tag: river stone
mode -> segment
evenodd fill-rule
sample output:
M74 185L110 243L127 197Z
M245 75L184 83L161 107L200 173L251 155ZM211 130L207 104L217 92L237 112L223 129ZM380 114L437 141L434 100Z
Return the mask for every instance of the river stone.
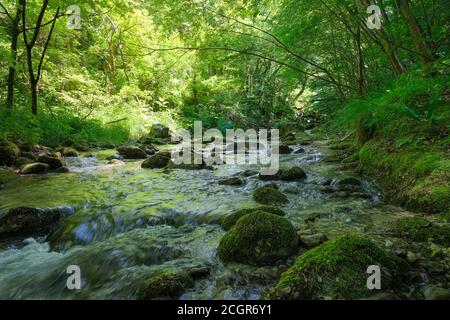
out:
M305 172L302 168L298 167L291 167L293 168L285 169L279 169L277 173L274 175L259 175L259 179L265 181L275 180L292 181L301 180L306 178L307 177Z
M140 148L136 146L123 146L116 149L125 159L129 159L133 160L138 159L147 159L148 157L147 153L143 150Z
M9 210L6 215L2 216L0 219L0 238L2 239L12 237L17 237L24 238L34 236L44 236L50 234L56 227L63 217L62 209L58 208L52 209L39 209L22 207Z
M171 159L172 155L171 152L159 152L152 156L146 160L142 163L141 167L147 169L158 169L165 168L168 164Z
M39 156L37 160L38 162L43 163L49 165L49 169L51 170L55 170L59 168L63 167L63 165L62 161L58 158L49 156L50 155L43 154Z
M149 135L150 136L155 138L166 139L171 137L169 128L161 124L155 124L150 128Z
M340 180L335 184L340 187L346 186L350 186L361 187L362 184L360 180L356 178L352 177L348 177Z
M63 166L64 167L61 167L55 170L55 173L59 173L60 174L65 173L69 173L70 171L71 170L67 167Z
M401 259L385 251L363 236L352 234L328 241L304 253L297 258L288 271L282 274L277 286L265 294L264 298L269 299L301 300L308 299L361 299L370 297L375 293L367 288L367 268L371 265L381 266L381 275L384 290L393 290L399 287L408 273L408 263Z
M49 169L49 165L44 163L31 163L33 164L28 164L23 167L20 171L20 173L25 175L30 174L43 174L47 173L48 169Z
M423 293L425 300L450 300L450 289L447 289L435 286L427 286L423 291Z
M257 189L254 193L253 196L254 200L259 203L266 205L279 204L286 204L290 202L286 196L271 185L267 185Z
M222 219L221 224L222 229L226 231L230 230L237 222L240 218L249 214L257 211L261 211L274 214L280 216L285 216L286 214L284 211L278 208L274 207L264 206L260 206L262 207L248 208L239 210L234 212Z
M234 227L233 226L221 240L218 247L217 253L221 260L225 262L236 262L251 265L271 265L280 260L290 257L296 250L298 243L298 237L293 226L286 218L262 211L257 211L241 217Z
M321 233L316 233L318 234L307 235L303 234L299 234L301 242L306 248L313 248L319 245L320 245L328 240L328 237L325 235Z
M292 149L287 145L283 144L279 146L279 154L282 155L290 154L292 153Z
M137 295L137 300L171 299L178 299L184 291L194 285L194 281L189 273L177 272L179 273L171 272L164 272L164 273L154 276L147 280L142 287L138 290Z
M18 157L20 156L20 149L14 143L4 140L0 140L0 165L7 165L5 166L13 165Z
M245 182L239 178L237 177L231 177L233 178L224 179L219 181L218 183L219 185L230 186L241 186L245 184Z
M79 154L77 150L71 147L61 147L55 150L58 152L60 152L63 157L79 157Z

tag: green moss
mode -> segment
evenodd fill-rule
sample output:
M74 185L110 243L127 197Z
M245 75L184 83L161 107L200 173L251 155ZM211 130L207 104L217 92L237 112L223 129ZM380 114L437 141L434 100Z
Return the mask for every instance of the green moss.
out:
M3 184L5 184L13 181L19 178L20 176L14 172L8 169L5 169L0 167L0 185Z
M442 226L437 226L433 224L428 220L420 217L413 218L404 218L397 221L394 224L389 230L398 236L402 236L407 238L413 241L420 242L425 242L429 241L441 245L446 246L450 246L450 226L446 225Z
M256 202L266 205L279 204L285 204L289 202L288 198L282 193L270 185L259 188L254 192L253 197Z
M276 215L261 211L257 211L240 218L234 227L233 226L221 240L217 252L219 257L226 262L237 262L252 265L268 265L272 264L278 260L288 258L296 249L298 242L298 237L291 223L286 219Z
M386 199L396 204L405 206L412 210L433 213L446 212L450 207L450 187L450 161L446 159L444 153L435 152L403 150L391 151L385 147L390 143L386 141L370 141L360 151L360 165L363 172L376 178L383 187Z
M152 277L148 280L145 283L138 291L137 296L137 300L148 300L166 298L177 299L187 288L192 287L194 282L190 275L186 273L163 272L163 273Z
M450 210L448 210L446 214L444 216L444 220L449 223L450 223Z
M165 168L168 164L171 158L171 153L169 152L158 152L158 153L152 156L146 160L142 163L141 167L147 169L154 169Z
M4 140L0 140L0 165L13 165L15 161L20 155L20 149L14 143Z
M271 213L280 216L285 216L286 214L285 212L280 209L275 207L263 206L261 207L242 209L232 213L224 218L221 223L223 230L227 231L231 229L237 222L240 218L256 211L261 211Z
M334 240L328 241L298 257L288 271L283 274L277 286L266 294L266 298L275 299L323 299L328 298L337 299L341 298L348 299L364 298L374 293L368 289L366 285L368 277L367 268L372 265L381 266L383 290L392 289L396 286L407 268L406 262L385 252L369 240L359 235L347 235Z

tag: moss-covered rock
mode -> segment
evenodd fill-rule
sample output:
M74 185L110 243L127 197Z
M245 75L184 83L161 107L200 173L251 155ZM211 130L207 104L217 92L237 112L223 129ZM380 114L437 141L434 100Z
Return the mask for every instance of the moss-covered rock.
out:
M142 168L149 169L158 169L165 168L168 164L170 161L171 157L171 153L169 152L158 152L158 153L144 161L141 166Z
M307 176L305 172L302 168L298 167L291 167L293 168L285 169L279 169L276 175L259 175L259 179L265 181L283 180L284 181L293 181L305 179Z
M227 231L231 229L237 222L240 218L249 214L257 211L261 211L271 213L280 216L284 216L287 214L282 210L281 209L274 207L266 206L262 206L260 207L243 209L236 211L222 219L221 224L223 230Z
M266 205L281 204L286 204L290 202L286 196L271 185L267 185L260 188L259 188L254 192L253 197L256 202Z
M382 285L384 290L394 289L399 283L402 277L407 271L408 266L406 262L383 251L368 239L357 235L347 235L328 242L306 252L297 258L292 266L282 276L277 286L268 292L264 297L271 299L288 299L292 300L301 299L354 299L365 298L373 295L373 291L367 289L367 268L372 265L380 266L382 274Z
M256 211L240 218L234 227L233 226L221 240L217 251L219 258L226 262L237 262L252 265L269 265L281 259L286 259L294 253L298 244L298 237L293 226L286 218L262 211Z
M1 168L0 166L0 185L8 183L13 181L19 178L19 175L14 172L13 171L6 168Z
M47 235L52 232L64 216L63 210L58 208L54 209L17 208L8 211L5 215L0 218L0 239L12 237L16 237L25 238L31 236L42 236Z
M137 146L122 146L116 149L125 159L147 159L148 157L147 153L139 147Z
M37 161L41 163L44 163L48 165L50 170L55 170L60 168L63 167L63 163L60 159L56 157L52 157L46 154L43 154L38 157Z
M4 140L0 140L0 165L7 165L5 166L13 165L18 157L20 156L20 149L14 143Z
M150 128L149 135L150 137L162 139L166 139L171 137L171 133L169 128L161 124L155 124Z
M283 155L290 154L292 153L292 149L287 145L283 144L279 146L279 154Z
M241 186L245 184L245 182L241 179L237 177L231 177L233 178L223 179L218 182L219 185L230 186Z
M187 289L193 286L194 282L193 278L187 273L164 272L158 275L152 277L148 280L145 283L138 291L137 296L138 300L168 299L175 299L179 298L182 293Z
M79 153L75 148L69 147L61 147L56 149L57 152L60 152L63 157L79 157Z
M404 218L397 221L388 229L392 232L398 236L405 237L413 241L420 242L424 242L429 241L441 245L446 246L450 246L450 226L448 225L439 226L435 225L427 219L419 217L412 218Z
M20 173L25 175L30 174L44 174L48 172L49 166L48 164L40 163L33 163L25 165L21 168Z

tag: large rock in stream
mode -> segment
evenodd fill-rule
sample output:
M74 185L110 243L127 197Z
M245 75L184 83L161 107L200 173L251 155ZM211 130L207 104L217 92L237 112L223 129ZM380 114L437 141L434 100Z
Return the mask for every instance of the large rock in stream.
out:
M4 216L0 217L0 239L13 238L24 238L38 236L46 236L53 232L56 228L67 212L64 208L41 209L21 207L19 208L10 209Z
M280 204L280 205L289 203L288 199L284 194L279 191L275 185L266 185L255 190L253 197L255 201L261 204L267 205Z
M20 173L25 175L32 174L44 174L48 172L49 166L48 164L37 162L39 163L33 163L25 165L20 171Z
M0 165L7 165L5 166L13 165L17 159L20 155L20 149L14 143L4 140L0 140Z
M265 298L277 300L282 299L292 300L313 299L359 299L369 297L375 293L367 288L367 282L369 275L367 271L368 267L373 265L381 267L382 290L391 290L397 288L408 270L407 262L384 251L367 238L357 235L348 235L329 241L304 253L298 257L288 271L283 274L277 286L266 293Z
M166 167L170 161L172 156L171 152L163 151L165 152L159 152L149 158L142 163L141 167L147 169L161 169Z
M135 160L142 159L147 159L148 157L147 153L144 150L137 146L122 146L116 149L125 159Z
M226 262L236 262L251 265L271 265L281 259L285 259L291 256L296 250L299 240L294 228L288 219L283 217L262 211L256 211L242 217L238 220L235 226L231 228L221 240L217 252L220 259Z

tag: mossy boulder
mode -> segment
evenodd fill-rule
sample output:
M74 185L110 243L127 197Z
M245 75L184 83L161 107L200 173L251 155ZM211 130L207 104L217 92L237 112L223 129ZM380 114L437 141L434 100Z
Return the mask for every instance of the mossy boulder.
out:
M274 185L266 185L255 190L253 197L255 201L261 204L267 205L280 204L285 204L289 203L289 201L287 197L273 186Z
M450 225L443 225L439 226L434 224L428 220L424 218L420 217L416 217L412 218L404 218L397 221L388 229L398 236L404 237L413 241L420 242L432 242L436 244L446 246L450 246Z
M138 291L137 296L137 300L171 299L178 299L183 292L194 285L194 281L190 274L186 273L165 272L158 275L152 277L146 281L142 287Z
M20 173L25 175L30 174L44 174L48 172L49 166L48 164L42 163L33 163L25 165L21 168Z
M19 175L17 174L13 171L6 168L1 168L0 166L0 185L8 183L13 181L19 178Z
M147 169L159 169L164 168L167 166L171 159L171 153L169 152L159 152L149 158L142 163L141 167Z
M79 153L75 148L69 147L62 147L58 148L54 151L60 152L60 154L64 157L79 157Z
M257 211L261 211L274 214L280 216L285 216L286 214L284 211L278 208L274 207L267 206L263 206L261 207L249 208L243 209L236 211L222 219L221 224L223 230L227 231L231 229L237 222L240 218L249 214Z
M293 226L286 218L262 211L256 211L242 217L238 220L235 226L230 229L220 242L217 253L221 260L225 262L236 262L251 265L270 265L281 259L285 259L291 256L296 250L298 243L298 237Z
M32 236L42 236L47 235L53 231L64 216L63 210L58 208L52 209L19 208L15 208L8 211L5 215L0 218L0 239L12 237L17 237L24 238Z
M166 139L171 137L171 133L169 128L161 124L155 124L150 128L149 135L150 137L162 139Z
M290 154L291 154L293 150L287 145L283 144L279 146L279 154L283 155Z
M63 167L63 162L57 157L53 157L46 154L42 154L41 156L40 154L37 160L38 162L43 163L48 165L50 170L55 170L60 168Z
M125 159L137 160L135 159L147 159L148 157L147 153L139 147L137 146L122 146L118 148L117 149L117 150L121 156L122 155Z
M367 280L369 276L367 272L368 267L372 265L380 266L383 290L395 289L408 269L407 263L401 259L385 252L368 239L358 235L348 235L328 241L317 247L306 252L298 257L288 271L283 274L277 286L266 293L265 298L294 300L303 299L358 299L370 297L374 292L367 288Z
M237 177L231 177L233 178L223 179L218 182L219 185L230 186L241 186L245 184L245 182L241 179Z
M14 143L4 140L0 140L0 165L7 165L5 166L13 165L18 157L20 156L20 149Z
M259 179L265 181L272 181L276 180L291 181L301 180L307 178L307 176L305 172L302 168L298 167L291 167L293 168L285 169L279 169L276 175L259 175Z

